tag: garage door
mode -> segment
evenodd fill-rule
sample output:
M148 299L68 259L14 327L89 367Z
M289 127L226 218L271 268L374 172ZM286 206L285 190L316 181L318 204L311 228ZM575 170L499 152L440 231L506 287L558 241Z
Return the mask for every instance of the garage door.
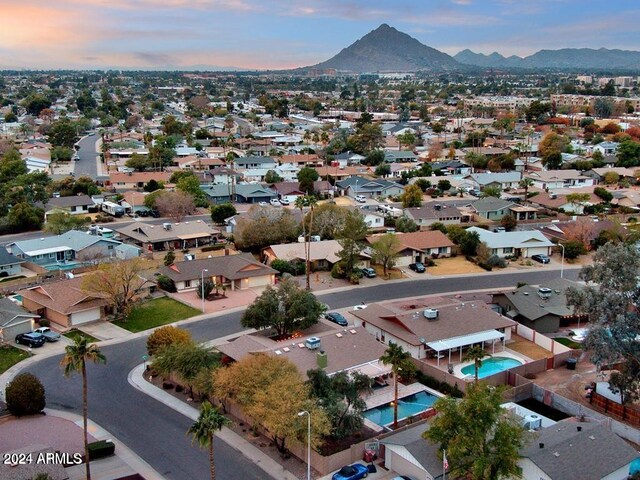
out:
M250 277L248 280L248 288L266 286L272 284L272 279L271 275L262 275L264 276Z
M71 324L75 326L81 324L101 319L100 318L100 308L95 308L97 309L93 309L80 312L73 313L71 316Z
M21 333L25 333L29 332L33 330L33 325L31 320L23 322L10 326L2 328L2 334L5 342L13 342L16 336Z

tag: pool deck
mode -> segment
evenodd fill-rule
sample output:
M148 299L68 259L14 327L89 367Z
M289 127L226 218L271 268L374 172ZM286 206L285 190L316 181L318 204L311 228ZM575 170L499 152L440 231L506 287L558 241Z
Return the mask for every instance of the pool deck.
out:
M486 357L484 360L494 357L499 358L499 357L515 359L523 364L528 363L533 360L517 352L511 350L507 347L506 349L501 351L497 351L491 354L491 357ZM470 365L473 365L474 361L468 361L466 362L460 363L454 366L454 375L462 379L473 379L475 375L471 374L463 374L462 369Z

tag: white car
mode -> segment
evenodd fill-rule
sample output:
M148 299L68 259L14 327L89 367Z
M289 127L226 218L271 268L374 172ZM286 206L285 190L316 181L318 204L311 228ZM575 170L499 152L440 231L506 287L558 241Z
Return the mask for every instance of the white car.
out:
M282 206L281 202L277 199L276 200L275 198L270 200L270 204L275 207L277 207Z
M356 195L355 197L355 201L359 203L366 203L366 198L362 195Z
M354 306L353 309L353 311L357 311L366 309L367 307L367 305L363 303L362 304Z
M284 198L280 199L279 201L282 205L286 205L284 206L290 205L290 201L288 199Z
M261 207L265 207L269 205L265 202L258 202L258 205Z

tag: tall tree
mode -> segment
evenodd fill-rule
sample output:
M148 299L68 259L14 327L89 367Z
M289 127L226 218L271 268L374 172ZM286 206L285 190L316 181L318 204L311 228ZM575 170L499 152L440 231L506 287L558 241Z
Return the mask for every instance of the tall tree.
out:
M297 177L299 184L300 189L308 195L312 195L314 192L314 182L319 179L319 174L314 168L310 167L304 167L298 172Z
M595 254L593 264L582 267L580 277L588 284L582 289L571 287L566 291L568 304L574 306L576 314L587 315L591 323L585 345L590 353L592 362L598 365L605 365L622 362L620 377L616 382L627 400L637 400L640 395L640 344L637 340L640 334L640 288L638 282L638 271L640 271L640 256L634 246L621 243L608 243L600 248Z
M303 221L303 223L305 246L305 263L306 285L306 289L310 291L310 279L311 267L310 263L311 233L313 226L313 217L315 208L317 205L316 197L312 195L304 195L296 198L295 205L302 212L305 207L309 208L309 221L307 227L306 217Z
M47 215L47 221L44 226L45 231L58 235L62 234L70 230L76 230L80 229L89 223L90 223L90 218L79 215L74 215L64 212L58 212Z
M390 341L388 347L380 359L381 362L386 365L390 365L394 376L394 415L393 428L397 428L398 424L398 378L401 374L405 378L413 376L416 369L415 365L411 359L410 353L406 351L399 345Z
M373 242L371 246L373 252L372 259L383 266L384 276L387 277L389 269L394 267L398 257L401 246L398 236L392 233L388 233L379 237Z
M292 333L297 329L303 330L317 323L320 316L324 311L323 306L312 293L301 288L290 278L279 283L276 289L270 286L246 309L241 320L242 327L260 329L273 328L278 336L284 336Z
M490 355L480 346L476 345L468 349L464 357L464 361L474 361L474 374L475 382L477 383L479 379L479 370L482 365L482 360Z
M359 210L352 210L346 215L343 227L337 235L338 241L342 248L338 255L344 263L345 271L347 277L352 275L360 254L364 247L364 242L368 229L363 216Z
M172 192L161 190L155 200L155 206L162 216L170 217L177 222L181 222L184 218L193 213L196 207L192 195L181 191Z
M528 202L528 194L529 188L533 186L534 184L533 180L529 179L531 178L522 178L519 182L519 187L523 189L524 189L524 202Z
M521 478L521 472L517 463L520 457L519 452L525 442L525 430L501 407L503 388L488 388L484 383L475 383L467 387L465 398L459 400L449 397L444 397L435 402L434 407L438 413L427 431L422 435L427 439L440 444L440 448L446 452L451 478L468 478L472 480L497 480L509 478Z
M423 195L422 190L419 185L413 184L405 187L405 189L401 196L401 200L404 208L420 207L422 203Z
M75 337L74 343L65 347L65 354L61 360L61 364L65 377L75 373L80 373L82 377L82 397L85 465L86 479L91 480L91 475L88 442L88 387L86 365L87 362L98 363L106 363L106 358L101 352L97 345L89 343L86 336Z
M225 426L232 422L219 412L218 408L211 405L208 401L204 401L201 406L199 417L192 425L188 431L192 438L193 443L197 443L202 448L207 448L209 454L210 476L211 480L215 480L214 441L215 433L221 430Z

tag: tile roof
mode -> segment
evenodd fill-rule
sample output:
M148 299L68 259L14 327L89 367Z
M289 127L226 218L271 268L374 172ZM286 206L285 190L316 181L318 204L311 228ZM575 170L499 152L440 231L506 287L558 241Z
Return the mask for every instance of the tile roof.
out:
M64 280L18 291L17 293L23 296L23 298L29 299L45 307L66 315L72 313L86 310L106 305L110 302L105 298L101 298L83 291L82 286L83 277L76 277L76 278Z
M203 269L208 269L208 277L218 276L222 276L230 280L234 280L265 275L275 275L277 271L255 260L250 253L235 254L237 255L220 256L189 261L177 262L168 267L165 266L160 268L159 272L164 275L168 276L175 281L181 281L199 279Z
M439 220L443 218L463 218L463 213L458 208L457 206L445 203L437 203L440 207L440 209L436 209L436 203L432 202L428 202L419 207L414 207L405 209L405 213L413 219L420 219L429 220L427 219Z
M431 342L453 338L494 329L510 327L517 323L508 319L492 310L487 304L480 302L467 302L456 305L438 306L438 320L428 320L422 315L422 310L399 314L379 304L371 304L365 309L352 312L355 316L412 345L422 345L421 339Z
M337 240L325 240L317 242L310 242L310 261L326 260L330 263L336 263L339 259L338 252L342 251L342 247ZM275 255L278 259L287 260L302 260L306 258L304 248L306 243L290 243L288 244L282 244L272 245L268 247ZM368 257L368 256L361 252L361 256Z
M443 247L452 247L454 244L444 233L438 230L432 231L420 231L408 233L404 233L396 234L402 244L406 247L415 250L423 251L427 249Z

